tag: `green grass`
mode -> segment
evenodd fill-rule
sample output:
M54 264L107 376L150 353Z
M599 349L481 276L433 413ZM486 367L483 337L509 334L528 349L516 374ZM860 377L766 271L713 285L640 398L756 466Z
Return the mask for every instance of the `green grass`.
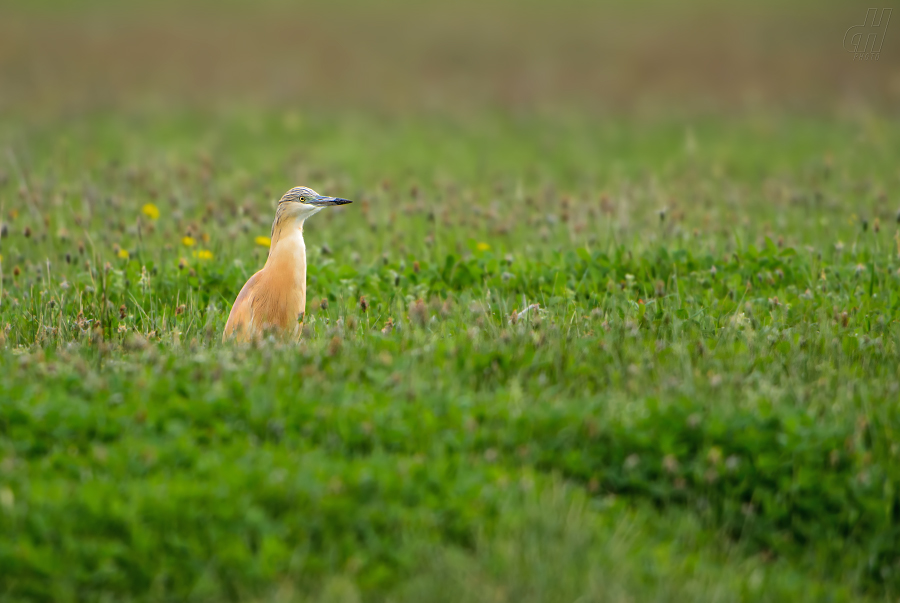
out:
M900 592L900 471L897 467L900 283L896 214L900 134L895 123L875 117L831 121L767 116L681 122L549 117L383 118L346 113L307 114L247 109L208 115L167 111L117 118L94 116L43 124L6 120L0 127L8 151L0 176L0 217L8 233L0 242L0 600L309 600L474 601L893 600ZM358 202L311 218L305 231L310 263L307 319L301 344L237 348L219 342L236 291L266 258L255 237L268 234L277 197L296 183ZM155 204L158 220L141 211Z

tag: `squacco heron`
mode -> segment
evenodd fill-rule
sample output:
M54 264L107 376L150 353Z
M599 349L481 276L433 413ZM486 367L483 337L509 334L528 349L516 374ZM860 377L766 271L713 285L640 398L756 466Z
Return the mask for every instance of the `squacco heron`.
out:
M303 227L307 218L321 211L324 207L352 203L345 199L320 195L309 188L300 186L290 189L279 201L272 229L270 248L266 264L246 282L235 300L223 333L223 341L231 339L242 342L255 340L268 333L295 340L300 336L306 301L306 251L303 235Z

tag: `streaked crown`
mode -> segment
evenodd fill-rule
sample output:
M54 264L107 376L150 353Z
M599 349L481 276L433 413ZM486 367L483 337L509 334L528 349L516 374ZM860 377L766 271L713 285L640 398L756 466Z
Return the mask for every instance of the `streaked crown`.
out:
M319 197L320 195L311 188L303 186L298 186L292 188L283 195L279 202L279 204L287 202L302 202Z

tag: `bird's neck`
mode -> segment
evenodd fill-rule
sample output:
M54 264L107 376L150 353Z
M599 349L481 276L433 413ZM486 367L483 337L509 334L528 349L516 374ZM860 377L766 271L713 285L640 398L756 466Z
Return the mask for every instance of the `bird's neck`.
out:
M276 224L272 234L270 251L264 269L276 271L283 278L294 280L294 286L302 287L305 293L306 267L306 253L303 235L303 220L290 220Z

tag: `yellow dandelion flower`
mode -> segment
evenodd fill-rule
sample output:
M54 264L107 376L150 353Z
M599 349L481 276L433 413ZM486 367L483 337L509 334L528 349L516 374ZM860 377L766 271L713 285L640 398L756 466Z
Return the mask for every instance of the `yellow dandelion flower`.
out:
M264 236L257 236L255 239L255 243L260 246L269 247L271 246L271 238Z
M182 238L182 244L187 247L192 247L195 243L195 239L190 236L186 236Z
M490 249L490 245L484 242L481 242L477 243L476 248L479 251L486 251Z
M196 250L192 255L196 258L202 260L209 260L213 258L213 253L209 250Z
M128 259L130 256L129 252L125 249L123 248L119 250L117 254L119 258L124 259Z
M151 203L146 203L142 208L142 213L144 214L153 220L157 220L160 216L160 212L158 208L155 204Z

